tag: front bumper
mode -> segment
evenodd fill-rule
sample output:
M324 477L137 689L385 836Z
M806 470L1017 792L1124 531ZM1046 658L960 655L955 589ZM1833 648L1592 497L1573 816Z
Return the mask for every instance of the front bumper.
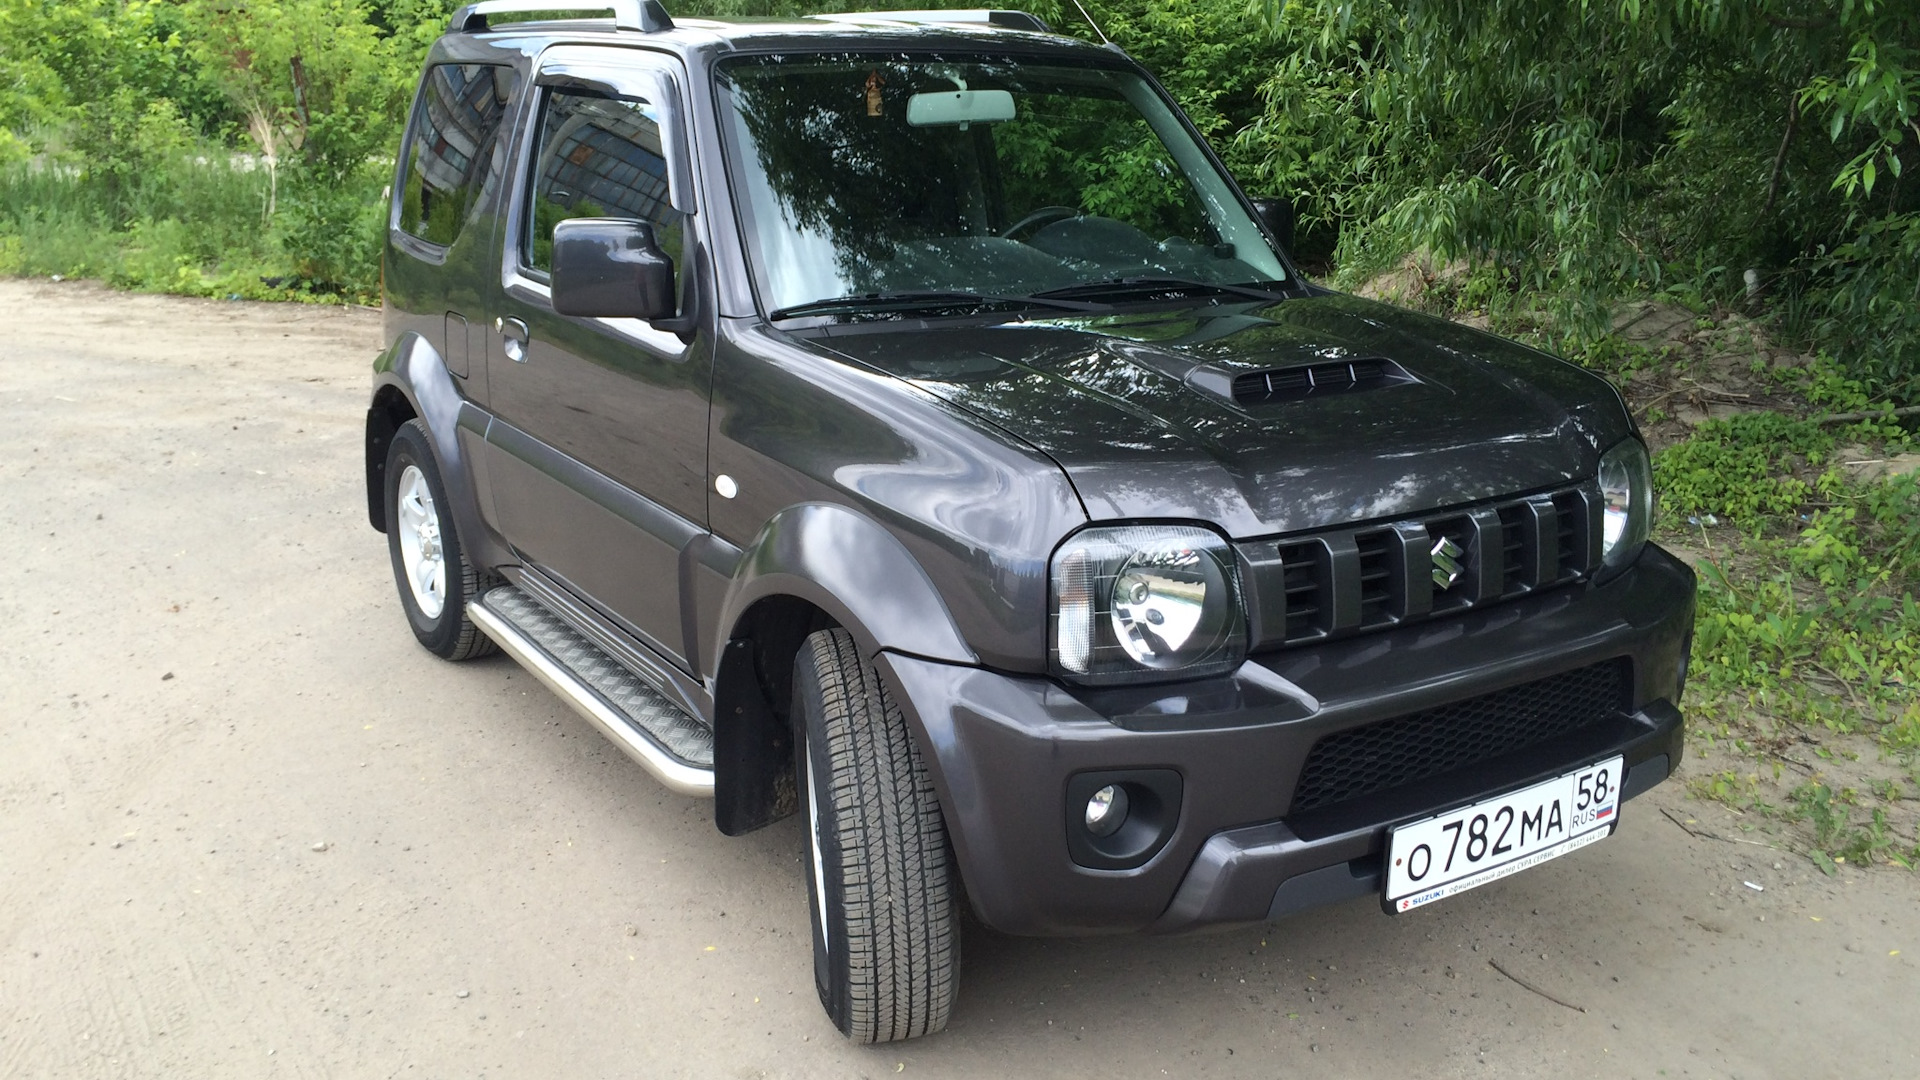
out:
M877 658L929 761L970 900L981 921L1008 934L1058 935L1137 931L1168 932L1265 920L1377 889L1388 827L1550 777L1617 752L1627 760L1627 798L1658 784L1679 764L1684 746L1679 701L1693 612L1694 582L1691 569L1651 544L1635 566L1602 586L1574 586L1396 630L1257 656L1228 678L1113 691L1073 690L1052 682L883 652ZM1326 736L1610 660L1630 665L1630 706L1604 721L1444 774L1304 813L1289 814L1306 755ZM1087 770L1173 770L1181 777L1179 813L1163 846L1137 868L1110 870L1081 866L1069 855L1066 792L1071 777Z

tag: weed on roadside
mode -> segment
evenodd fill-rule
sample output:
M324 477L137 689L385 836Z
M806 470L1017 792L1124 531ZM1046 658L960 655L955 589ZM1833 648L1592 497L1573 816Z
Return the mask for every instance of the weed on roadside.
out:
M0 275L102 278L116 287L193 296L262 299L377 302L381 169L373 163L346 188L308 190L281 180L280 213L267 215L269 177L253 160L210 145L155 156L143 169L126 175L90 173L46 159L0 166Z
M1829 873L1838 864L1915 866L1920 860L1920 805L1906 795L1920 741L1920 606L1913 593L1920 578L1920 477L1912 473L1868 482L1854 480L1828 460L1840 436L1810 430L1806 423L1766 414L1702 426L1700 438L1670 447L1655 459L1669 511L1662 527L1669 541L1708 549L1696 562L1700 587L1688 691L1694 743L1710 771L1690 784L1691 793L1744 810L1759 808L1801 828L1809 857ZM1718 513L1729 523L1719 528L1674 524L1681 509L1696 523L1704 513Z
M1833 874L1837 864L1871 865L1879 861L1914 869L1920 846L1902 850L1902 844L1890 826L1887 811L1882 807L1867 807L1864 819L1852 812L1863 803L1860 793L1848 788L1837 792L1816 781L1809 781L1795 789L1789 796L1795 816L1808 823L1812 830L1811 858L1825 873Z

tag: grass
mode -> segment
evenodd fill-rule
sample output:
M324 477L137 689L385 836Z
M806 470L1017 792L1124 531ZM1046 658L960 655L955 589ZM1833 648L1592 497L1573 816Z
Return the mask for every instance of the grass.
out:
M1920 865L1920 602L1913 596L1920 577L1920 473L1873 478L1846 467L1854 453L1882 460L1916 448L1914 434L1895 425L1870 423L1838 428L1768 412L1708 421L1655 455L1656 486L1666 504L1656 534L1672 546L1694 552L1700 590L1688 689L1688 711L1695 756L1708 770L1691 783L1692 792L1792 827L1782 835L1828 874L1842 864Z

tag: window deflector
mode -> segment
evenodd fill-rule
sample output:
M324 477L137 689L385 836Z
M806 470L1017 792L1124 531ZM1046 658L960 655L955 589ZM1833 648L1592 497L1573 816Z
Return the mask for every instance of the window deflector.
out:
M664 66L673 62L661 53L645 50L561 45L545 50L537 63L531 116L515 137L521 142L521 160L514 177L514 192L506 222L508 240L503 246L502 285L510 297L548 309L551 304L550 285L544 273L522 265L520 243L515 238L527 227L529 174L537 148L539 116L547 92L572 90L619 98L637 98L654 105L659 115L662 144L667 165L669 206L686 215L691 248L700 244L694 218L696 207L692 167L686 140L684 100L674 73ZM581 322L644 344L668 359L684 359L690 347L673 332L657 330L641 319L593 318Z
M549 54L535 83L543 88L580 91L603 96L641 99L656 108L660 118L662 145L667 164L669 204L682 214L693 215L696 210L684 125L684 111L676 81L664 70L635 69L614 64L602 56L576 58L552 55L563 51L556 49Z

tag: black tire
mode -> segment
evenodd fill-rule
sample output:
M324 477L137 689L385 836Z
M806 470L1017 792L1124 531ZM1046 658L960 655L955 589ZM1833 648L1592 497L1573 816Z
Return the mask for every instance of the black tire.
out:
M958 984L960 940L956 907L957 880L937 795L904 718L872 666L863 661L849 633L831 628L811 635L802 646L795 668L793 690L797 769L808 844L806 863L816 985L823 1005L837 1028L857 1044L909 1039L943 1029L946 1024Z
M415 418L400 427L391 440L385 470L385 505L390 557L401 602L417 640L428 650L448 660L464 660L492 654L498 646L467 618L466 603L493 581L470 564L452 519L450 502L423 422ZM440 580L444 595L439 612L428 615L409 580L403 548L403 487L411 487L408 469L417 469L430 495L431 506L419 505L431 515L441 562Z

